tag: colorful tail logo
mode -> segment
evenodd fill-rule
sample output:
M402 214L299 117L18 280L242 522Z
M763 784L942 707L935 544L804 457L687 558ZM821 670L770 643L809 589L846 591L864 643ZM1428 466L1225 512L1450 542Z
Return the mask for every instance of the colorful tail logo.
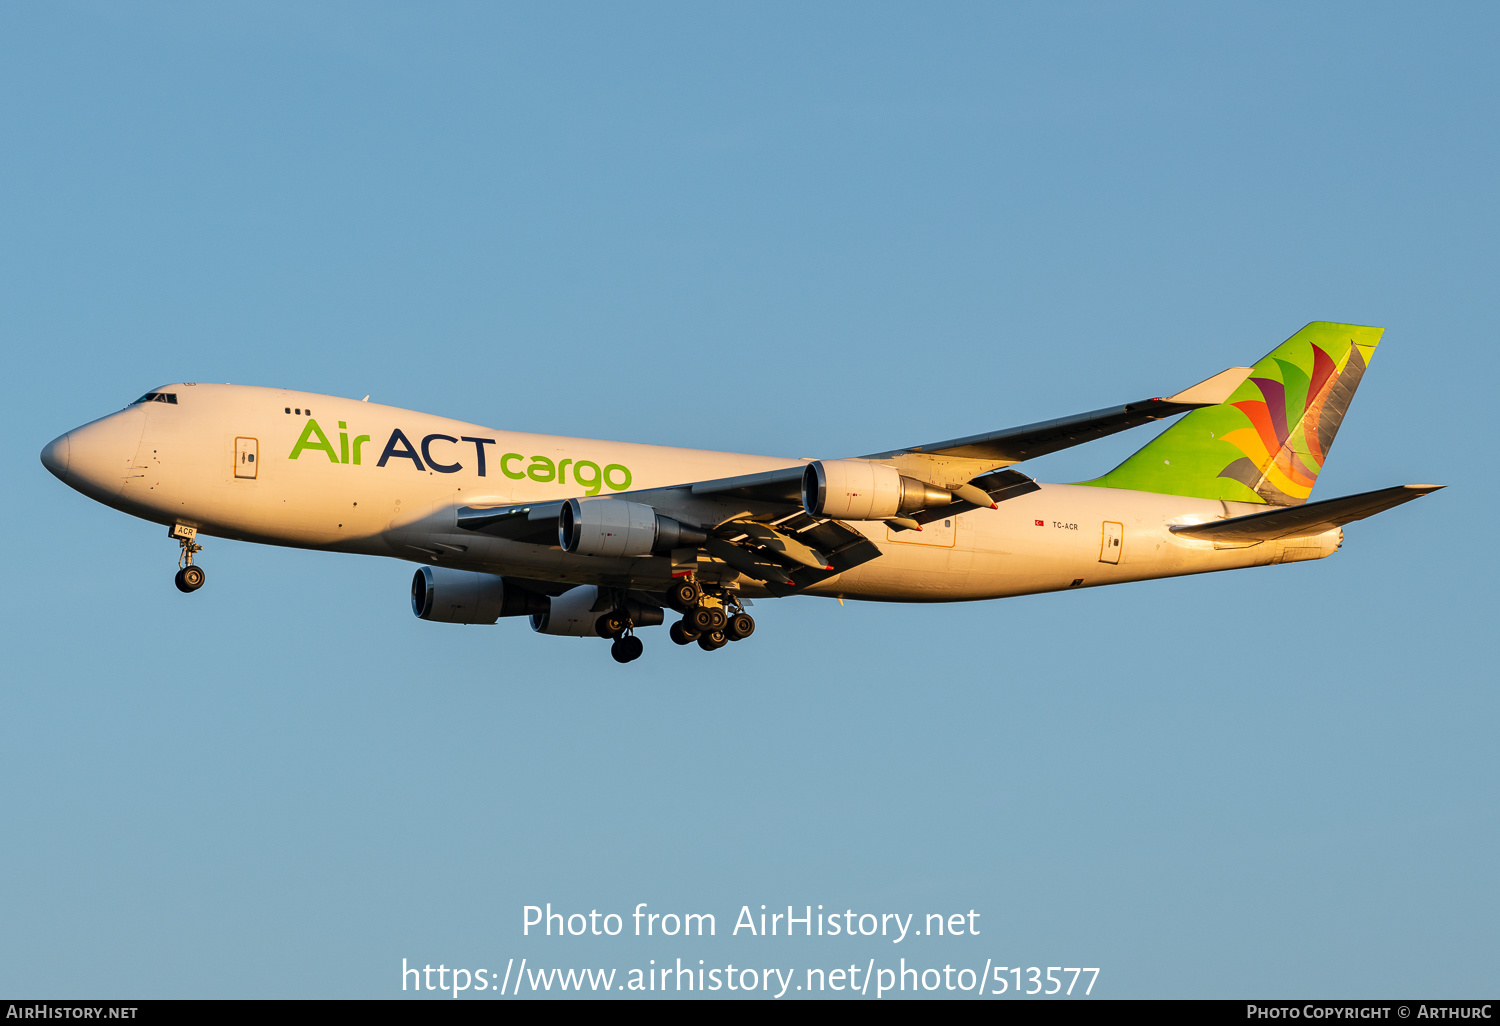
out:
M1383 329L1314 321L1261 360L1227 403L1191 412L1110 473L1086 484L1205 498L1251 502L1283 506L1298 505L1308 498Z
M1293 362L1273 356L1256 367L1246 384L1258 388L1261 398L1230 402L1252 425L1220 436L1244 454L1219 472L1219 476L1242 482L1270 505L1295 505L1307 500L1367 364L1357 344L1347 346L1341 366L1323 349L1312 343L1310 374ZM1280 380L1259 375L1267 362L1274 362L1280 370Z

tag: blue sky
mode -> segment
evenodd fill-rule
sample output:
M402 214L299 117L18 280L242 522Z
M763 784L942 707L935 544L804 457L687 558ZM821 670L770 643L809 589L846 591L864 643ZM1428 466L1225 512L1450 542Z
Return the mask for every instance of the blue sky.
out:
M0 305L9 400L0 411L12 562L0 631L7 667L0 714L0 993L52 996L396 996L401 960L503 970L506 958L626 968L679 958L812 967L906 956L925 964L1099 965L1106 997L1482 995L1495 989L1500 777L1494 753L1493 586L1497 15L1490 5L496 5L59 3L0 7ZM235 381L354 396L507 428L800 456L846 455L1032 421L1167 392L1262 354L1315 318L1388 328L1314 497L1431 480L1449 489L1351 529L1328 561L1000 602L918 608L794 599L758 604L756 637L711 656L649 636L645 659L617 668L599 644L533 636L522 623L459 629L411 617L408 564L208 540L209 586L188 599L171 588L176 551L161 531L70 493L36 459L47 440L168 380ZM742 904L983 914L981 937L930 939L917 952L865 941L523 939L521 906L549 902L562 909L713 911L725 930ZM1029 464L1041 480L1077 480L1105 470L1151 437L1144 429Z

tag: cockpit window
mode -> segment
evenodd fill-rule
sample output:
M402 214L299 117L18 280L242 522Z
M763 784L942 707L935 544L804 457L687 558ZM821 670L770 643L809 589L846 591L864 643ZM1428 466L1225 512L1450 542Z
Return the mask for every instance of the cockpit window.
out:
M147 402L159 402L177 405L177 397L176 393L149 392L140 397L129 405L135 405Z

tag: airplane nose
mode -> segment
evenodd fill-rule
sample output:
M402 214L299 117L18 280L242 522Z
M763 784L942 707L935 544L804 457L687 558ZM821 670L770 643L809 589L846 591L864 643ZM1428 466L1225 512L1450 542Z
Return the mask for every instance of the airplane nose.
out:
M70 452L70 433L65 433L47 444L42 450L40 456L41 461L46 468L61 480L66 480L69 468Z
M68 486L100 501L109 502L126 485L131 466L144 434L146 415L138 404L71 430L48 444L41 453L41 462Z

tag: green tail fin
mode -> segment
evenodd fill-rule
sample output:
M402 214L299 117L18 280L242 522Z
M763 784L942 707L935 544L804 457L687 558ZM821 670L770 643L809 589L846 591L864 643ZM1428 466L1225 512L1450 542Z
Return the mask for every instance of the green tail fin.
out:
M1290 506L1307 500L1358 384L1382 334L1382 328L1314 321L1263 358L1225 404L1194 410L1108 474L1083 484L1186 496Z

